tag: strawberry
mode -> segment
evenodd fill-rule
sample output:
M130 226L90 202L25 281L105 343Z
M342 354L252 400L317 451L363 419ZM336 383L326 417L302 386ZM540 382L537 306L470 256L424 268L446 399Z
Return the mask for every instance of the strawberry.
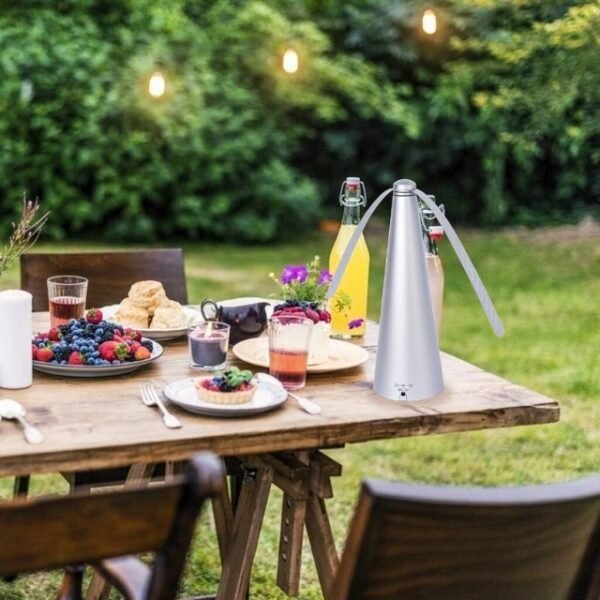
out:
M85 358L82 353L75 351L73 351L69 356L68 360L68 364L71 365L84 365L86 361ZM39 356L39 351L38 354Z
M90 323L94 324L98 324L101 320L102 322L103 317L102 313L100 309L92 308L87 311L86 316L86 320Z
M53 341L58 341L62 337L62 333L58 327L54 327L49 330L47 338L50 340Z
M38 348L35 355L35 359L41 362L48 362L54 358L54 353L50 347L45 347L43 348Z
M35 360L36 358L37 350L38 352L38 347L34 344L32 344L32 359Z
M319 320L328 323L331 321L331 316L329 312L324 310L319 310L318 312L319 316Z
M142 338L142 336L141 331L130 328L125 328L123 333L123 337L129 340L134 340L132 341L140 342Z
M133 341L129 340L128 343L130 347L130 351L133 353L135 353L141 346L140 342L136 341Z
M134 357L136 361L149 359L151 356L151 354L149 350L143 346L139 345L141 346L135 351Z
M98 347L98 350L102 359L110 361L116 360L123 361L129 353L129 349L126 344L118 342L113 340L104 342Z
M313 323L318 323L320 319L320 316L318 312L310 308L307 308L305 313L307 317L313 321Z

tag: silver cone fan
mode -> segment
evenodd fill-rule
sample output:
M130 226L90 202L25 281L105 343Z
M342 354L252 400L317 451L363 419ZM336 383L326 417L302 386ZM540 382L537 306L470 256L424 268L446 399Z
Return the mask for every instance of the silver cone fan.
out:
M368 221L381 202L392 191L392 206L381 309L379 337L373 388L376 393L387 399L401 401L417 401L437 396L444 388L439 350L422 242L417 200L417 195L437 218L469 278L492 327L498 336L504 335L502 324L490 298L467 253L450 223L434 202L409 179L401 179L380 195L364 214L346 249L330 285L327 297L331 298L336 292L354 248Z

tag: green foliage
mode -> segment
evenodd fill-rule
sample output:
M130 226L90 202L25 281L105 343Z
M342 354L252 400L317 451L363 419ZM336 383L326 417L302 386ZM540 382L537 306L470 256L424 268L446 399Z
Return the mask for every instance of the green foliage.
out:
M410 177L447 204L452 219L496 223L561 219L589 211L599 194L600 63L597 54L600 8L596 2L569 0L440 0L436 6L441 27L435 37L424 36L418 25L424 3L371 0L326 1L302 0L109 0L0 2L0 207L6 217L17 217L13 199L26 191L53 213L45 232L56 239L81 236L143 241L179 237L266 242L307 231L327 206L336 216L338 183L349 174L361 175L372 193L400 177ZM166 75L166 94L157 100L146 93L149 76L158 69ZM292 76L281 71L281 56L288 46L298 50L301 69ZM0 224L6 234L10 218Z
M404 117L392 87L380 77L377 68L359 57L332 56L328 37L308 20L291 21L273 2L163 2L138 0L110 3L89 0L85 3L41 1L26 7L12 6L0 15L0 41L3 76L0 82L0 191L6 208L16 189L40 196L54 215L47 231L56 239L75 234L140 241L177 235L189 237L265 241L306 230L317 219L320 198L314 183L298 160L298 148L320 127L344 121L348 115L346 104L354 101L356 84L363 92L357 103L363 116L401 123ZM294 77L283 73L278 61L291 39L302 55L303 69ZM167 81L166 95L158 99L151 98L145 89L151 72L163 71Z

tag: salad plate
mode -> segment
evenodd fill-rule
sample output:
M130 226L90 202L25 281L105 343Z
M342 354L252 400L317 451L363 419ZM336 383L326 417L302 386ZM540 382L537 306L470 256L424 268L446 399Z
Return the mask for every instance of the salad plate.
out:
M163 395L172 403L189 412L206 416L223 417L240 417L258 414L272 410L282 405L287 400L287 392L283 387L261 382L257 382L257 389L250 401L242 404L219 404L203 401L199 396L195 388L195 378L185 378L169 384L163 389Z
M134 329L139 330L143 336L151 337L152 340L165 341L176 339L186 334L189 326L205 321L201 313L198 309L191 306L182 306L187 320L185 327L163 329L141 328L135 327ZM119 307L118 303L117 304L101 307L104 318L109 321L112 321Z
M131 362L124 362L119 364L101 365L83 365L55 364L33 360L33 366L34 370L48 374L68 377L91 378L118 375L129 373L138 369L156 360L163 354L164 350L162 346L154 340L150 340L153 344L153 349L150 358ZM148 341L149 338L142 338Z
M330 339L328 345L329 346L327 360L314 364L307 365L307 373L324 373L356 367L367 361L369 357L368 351L362 347L342 340ZM246 340L238 343L232 349L235 356L247 363L261 367L268 368L269 364L268 338L266 336Z

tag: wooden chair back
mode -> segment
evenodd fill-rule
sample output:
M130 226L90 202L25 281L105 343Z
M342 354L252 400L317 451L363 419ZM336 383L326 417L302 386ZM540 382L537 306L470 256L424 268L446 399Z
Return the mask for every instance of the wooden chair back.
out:
M89 278L86 307L97 307L118 303L126 297L132 283L142 280L157 280L162 282L168 297L183 304L188 303L182 250L178 248L141 250L64 253L28 253L20 256L21 273L21 288L33 294L33 311L48 310L47 278L56 275L78 275Z
M600 600L600 477L596 476L562 484L493 489L440 487L371 481L364 482L339 569L328 599L333 600L510 600Z
M146 600L170 600L175 598L197 517L205 499L218 493L224 478L221 460L208 453L203 453L194 457L188 464L184 475L164 485L115 491L90 495L15 501L0 505L0 548L0 576L14 576L21 573L92 563L127 599ZM80 570L69 568L62 591L68 589L71 595L58 596L69 600L80 597ZM130 554L156 552L154 564L151 569Z

